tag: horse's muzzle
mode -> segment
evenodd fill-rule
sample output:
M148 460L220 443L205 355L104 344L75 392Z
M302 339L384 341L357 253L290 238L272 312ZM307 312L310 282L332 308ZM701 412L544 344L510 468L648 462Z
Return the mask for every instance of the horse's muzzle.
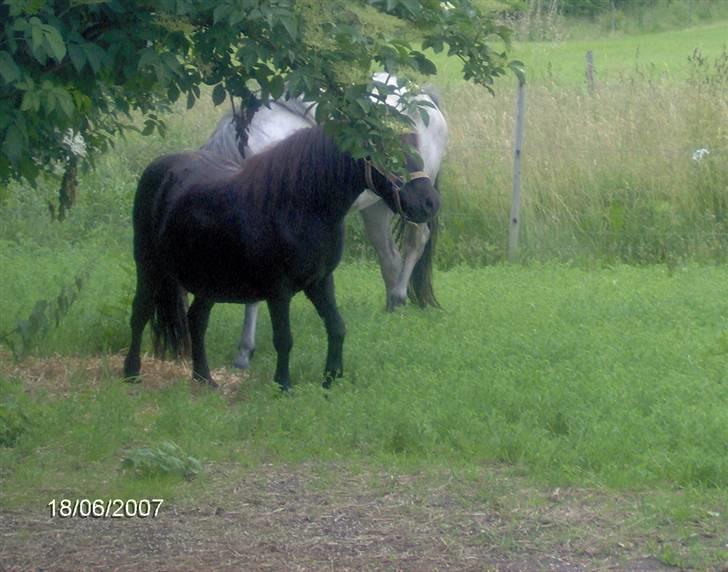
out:
M427 192L419 193L415 191L411 194L402 192L401 198L403 215L406 220L417 223L427 222L433 218L439 210L440 206L440 199L438 194L433 188L432 192Z

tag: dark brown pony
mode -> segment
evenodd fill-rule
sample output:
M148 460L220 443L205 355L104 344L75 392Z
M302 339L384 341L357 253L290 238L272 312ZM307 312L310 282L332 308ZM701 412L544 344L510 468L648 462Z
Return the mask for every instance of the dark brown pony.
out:
M392 208L414 222L425 222L435 215L439 207L438 193L414 159L407 160L411 175L407 183L374 170L365 160L354 160L349 154L340 152L319 126L301 130L265 152L248 159L242 166L227 163L206 152L191 152L162 156L149 165L140 178L133 209L134 253L137 270L137 287L131 315L132 340L124 366L125 378L139 379L142 331L151 319L157 354L169 349L178 356L191 347L194 379L214 385L205 353L204 336L214 302L248 302L266 299L270 312L277 359L275 379L284 390L290 388L289 355L293 343L289 320L290 299L302 289L323 319L328 339L324 386L343 374L342 352L345 327L335 302L333 273L342 255L344 232L343 218L359 194L366 188L373 189ZM184 289L195 295L187 312Z

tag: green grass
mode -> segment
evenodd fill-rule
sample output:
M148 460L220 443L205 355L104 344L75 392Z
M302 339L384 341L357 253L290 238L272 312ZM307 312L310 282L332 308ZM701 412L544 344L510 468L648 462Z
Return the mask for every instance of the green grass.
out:
M349 263L337 272L338 299L349 330L345 346L345 377L328 393L319 387L326 343L321 322L304 298L296 297L292 314L295 344L292 356L293 394L283 397L272 382L275 359L267 313L262 313L253 372L232 397L194 386L188 378L164 388L124 385L114 367L92 384L82 367L70 373L70 388L54 390L53 381L21 383L9 376L0 377L0 423L15 433L0 451L0 509L34 506L54 498L164 498L167 502L202 496L216 467L233 464L255 470L268 463L355 467L385 467L389 471L456 471L466 475L492 464L507 466L539 488L572 487L638 494L643 500L629 518L643 535L666 527L673 531L722 530L726 528L728 473L728 316L721 286L728 278L728 270L716 267L615 267L588 271L556 264L455 269L437 274L443 311L407 308L396 314L384 314L378 271L371 263ZM131 285L132 277L111 271L123 255L113 254L102 271L95 273L59 329L44 342L39 354L93 354L93 338L113 340L105 350L121 350L128 336L125 311L112 321L95 319L106 300L119 298ZM225 367L233 356L242 313L239 306L217 305L207 335L212 366ZM148 468L135 472L124 467L125 460L173 443L179 463L201 463L202 471L189 481L179 472ZM670 540L649 548L665 562L702 566L721 559L696 540L687 546Z
M636 72L652 79L665 78L676 80L687 80L690 68L687 58L698 48L708 58L716 58L728 42L728 20L722 20L684 29L634 35L621 35L611 36L602 34L586 39L551 42L533 42L515 41L509 54L510 58L524 61L529 83L537 85L555 83L562 86L585 87L585 53L590 50L594 53L595 78L597 82L614 83L634 76ZM457 86L462 83L461 66L458 59L435 56L438 69L438 83L447 86ZM510 75L497 81L496 88L498 92L511 89L516 80Z
M81 373L71 397L23 397L18 386L13 391L33 425L14 450L3 451L6 490L33 494L27 480L32 472L44 481L55 467L72 483L76 472L96 474L100 462L113 477L123 449L171 440L192 456L208 461L246 449L254 456L294 461L309 459L406 459L429 463L502 461L526 467L529 473L551 482L618 487L727 487L728 418L725 387L728 358L728 326L720 285L728 278L724 269L689 267L670 273L665 268L636 269L625 266L592 272L558 266L504 267L477 270L461 268L440 275L439 285L445 311L421 312L412 308L391 316L383 313L376 293L379 281L375 267L356 264L341 269L338 278L341 310L350 327L346 345L346 379L327 395L318 387L324 352L324 331L312 308L301 298L294 304L292 373L297 384L292 398L281 398L271 384L274 362L268 319L262 319L254 375L240 390L240 402L229 406L217 393L192 393L186 379L173 389L147 391L128 387L112 377L102 388L86 389ZM87 353L87 336L103 335L102 327L82 320L99 302L93 283L57 336L48 340L44 352ZM208 341L213 366L227 366L234 350L241 312L237 306L218 306L213 314ZM126 325L115 323L119 340L125 337ZM15 386L11 380L4 381L4 392Z

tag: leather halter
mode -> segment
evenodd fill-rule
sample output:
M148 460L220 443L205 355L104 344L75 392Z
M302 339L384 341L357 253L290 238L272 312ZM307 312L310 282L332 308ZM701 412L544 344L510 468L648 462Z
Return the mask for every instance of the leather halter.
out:
M412 181L418 179L430 179L429 175L426 172L421 170L422 171L415 171L408 173L408 177L409 181Z

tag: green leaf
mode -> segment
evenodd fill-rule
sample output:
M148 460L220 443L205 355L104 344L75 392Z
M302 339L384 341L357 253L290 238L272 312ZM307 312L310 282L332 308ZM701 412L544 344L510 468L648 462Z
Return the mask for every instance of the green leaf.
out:
M29 111L38 112L40 108L40 98L37 91L27 91L24 95L20 106L21 111Z
M429 114L426 109L420 108L419 107L419 111L420 117L423 123L426 127L429 126L430 117Z
M87 60L86 56L85 51L82 47L76 44L69 44L68 49L69 56L73 66L77 72L81 72Z
M21 157L24 146L24 139L23 134L19 127L15 123L10 126L6 132L4 141L2 147L3 153L12 161L16 161Z
M76 110L74 99L70 93L65 89L60 87L56 87L54 91L56 95L61 108L66 116L66 117L70 119L74 117Z
M66 54L66 46L62 37L58 30L54 27L49 25L43 25L42 27L45 45L49 54L58 62L62 61Z
M37 60L37 55L42 46L44 37L42 28L42 24L40 20L36 17L29 19L31 35L31 47Z
M419 72L426 75L435 75L437 72L437 68L435 64L430 60L424 54L420 52L416 52L412 55L416 63L416 66Z
M510 70L511 69L518 78L519 82L524 83L526 82L526 71L525 64L521 61L517 60L513 60L507 64Z
M6 51L0 51L0 74L5 82L9 84L21 78L20 70L10 54Z
M280 21L286 30L291 40L297 39L298 35L298 26L296 20L292 17L281 17Z
M225 100L226 96L226 92L223 84L219 83L214 88L212 94L212 99L215 106L219 105Z
M55 110L56 106L57 99L53 91L45 91L45 106L46 113L51 114Z
M172 102L176 102L180 95L180 92L178 87L174 84L170 84L167 89L167 98Z
M218 4L213 11L213 24L217 24L221 20L227 17L231 12L233 8L229 5L225 4Z
M280 76L275 76L271 79L269 87L271 96L273 99L277 99L281 98L285 89L285 84L283 78Z
M96 44L88 43L84 47L85 54L90 66L95 74L97 74L101 68L102 63L105 56L106 55L103 49Z
M147 47L142 51L138 61L137 68L140 70L147 66L152 66L158 63L159 59L157 52L151 47Z

